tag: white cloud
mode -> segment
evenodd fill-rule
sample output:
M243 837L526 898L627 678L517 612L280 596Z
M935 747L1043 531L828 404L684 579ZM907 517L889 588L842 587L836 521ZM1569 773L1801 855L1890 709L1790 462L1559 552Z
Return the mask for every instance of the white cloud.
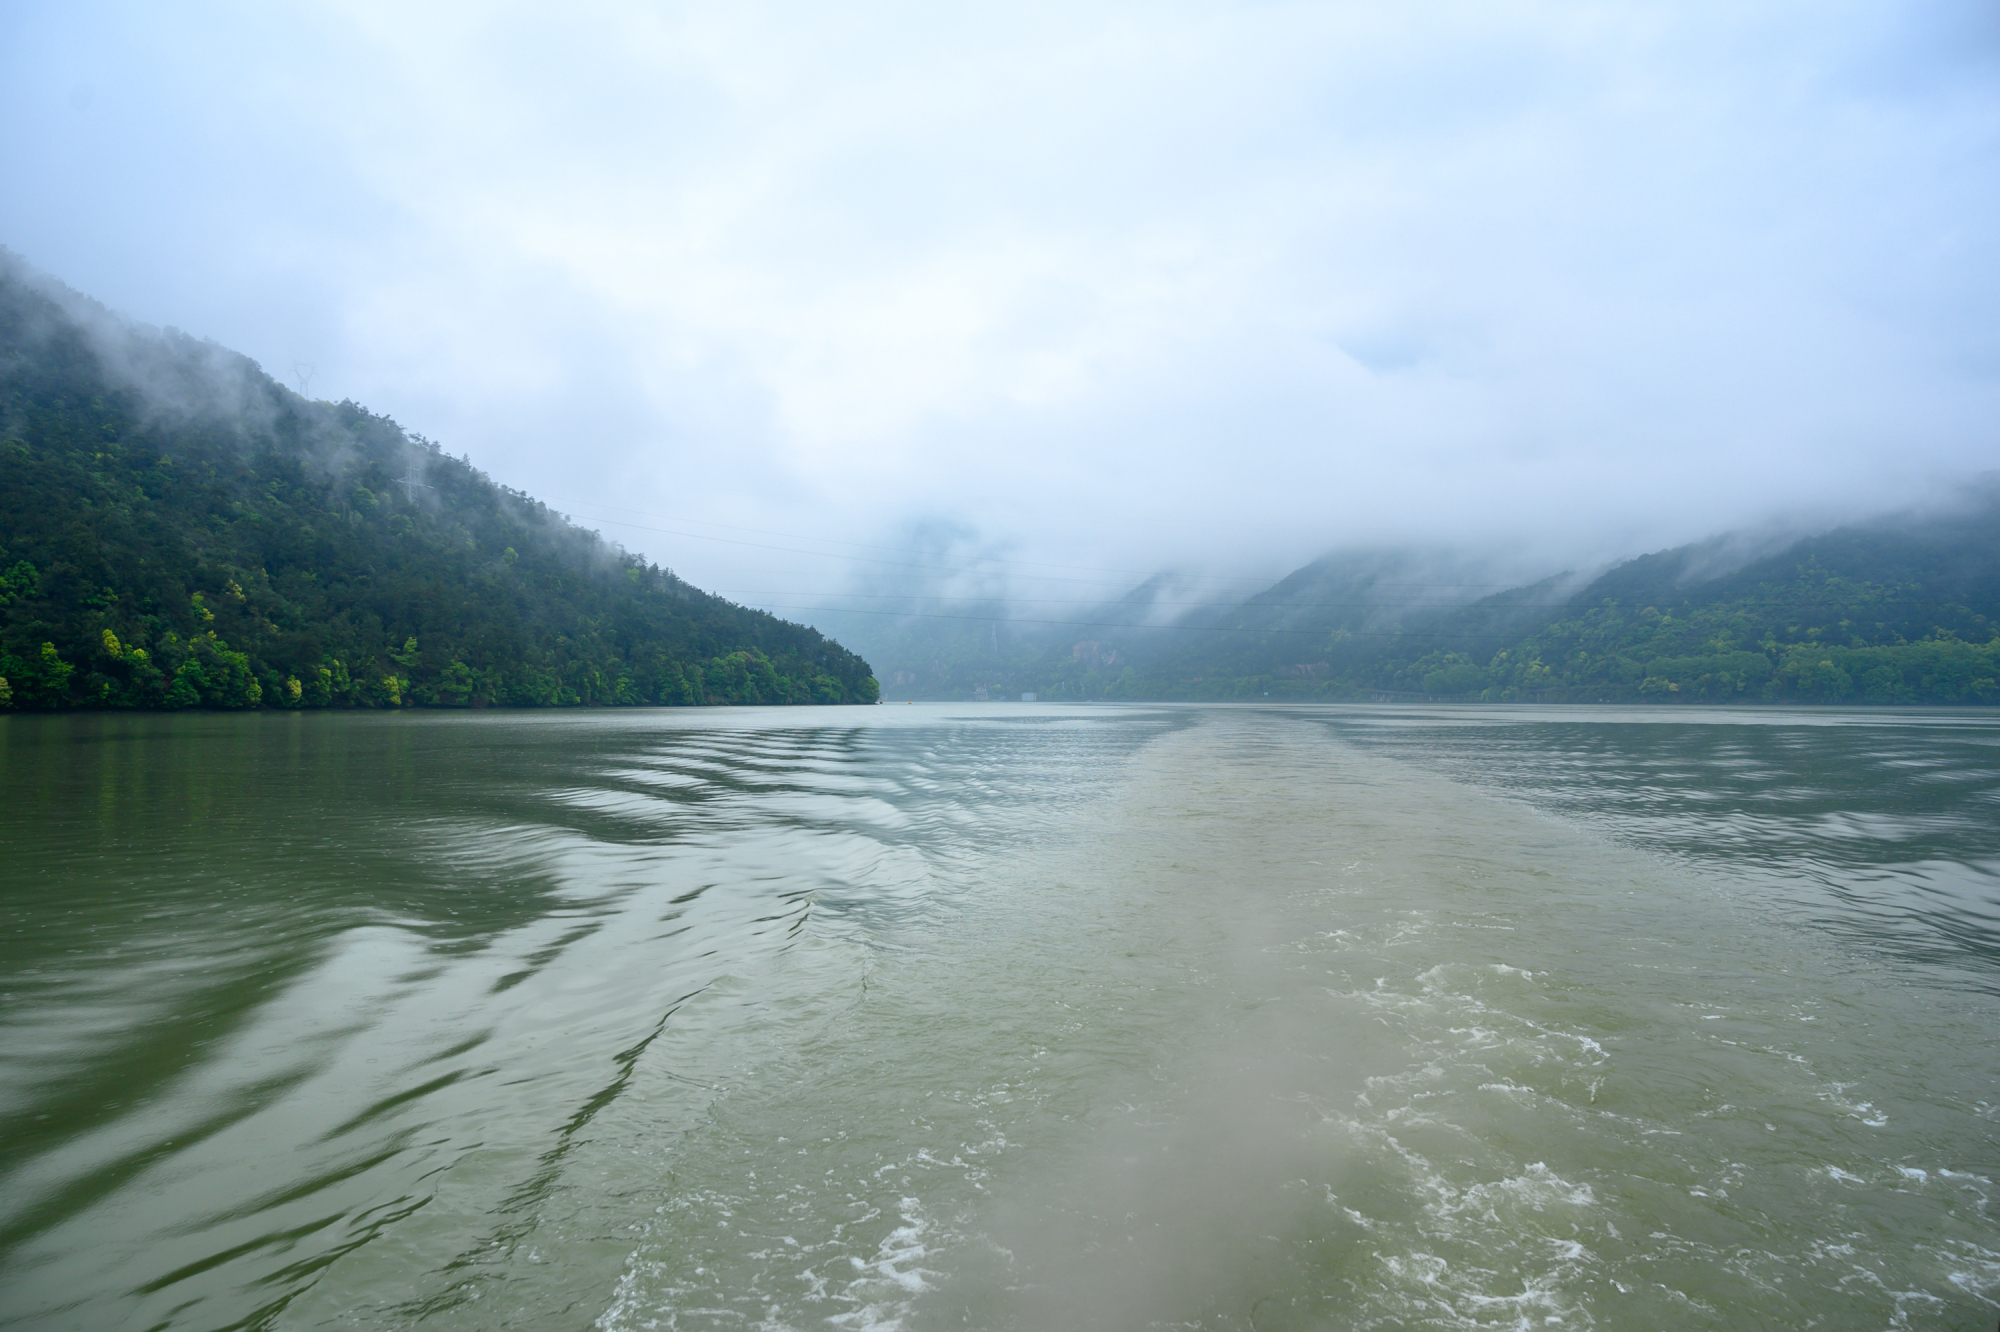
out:
M1778 510L1880 503L1992 461L2000 347L1992 322L1999 121L1992 26L1975 6L1829 4L613 5L566 7L328 5L282 17L258 7L78 7L9 20L0 239L109 303L237 344L274 368L313 361L317 391L353 394L531 490L667 513L866 541L933 518L961 522L1033 559L1272 568L1346 538L1524 539L1560 555L1680 538ZM798 586L841 576L783 553L632 534L632 541L699 578Z

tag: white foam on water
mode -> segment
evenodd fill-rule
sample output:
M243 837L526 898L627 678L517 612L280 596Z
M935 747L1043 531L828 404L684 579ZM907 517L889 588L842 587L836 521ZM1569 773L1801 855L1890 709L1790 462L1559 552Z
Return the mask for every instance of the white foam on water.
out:
M1902 1327L1994 1297L2000 1262L1973 1237L1990 1228L1990 1185L1949 1154L1915 1156L1939 1115L1995 1115L1916 1102L1921 1086L1884 1077L1885 1033L1926 1020L1921 1008L1717 907L1715 889L1681 870L1374 767L1315 822L1302 816L1310 781L1240 795L1241 824L1175 828L1176 806L1152 789L1147 914L1121 915L1118 875L1086 856L1033 911L1079 910L1062 929L1098 931L1135 988L1115 992L1101 977L1038 972L1045 954L1018 951L975 978L1012 968L1024 984L1016 999L948 1020L1022 1029L1010 1048L1021 1074L978 1091L987 1128L939 1138L913 1106L879 1120L880 1146L799 1202L824 1218L849 1194L873 1207L811 1233L788 1229L808 1258L737 1278L772 1328L1196 1326L1237 1330L1285 1320L1296 1326L1483 1328L1845 1324ZM722 1327L721 1304L667 1263L631 1302L666 1328ZM1261 884L1269 910L1249 924L1224 917ZM1268 932L1233 961L1222 945L1253 924ZM907 1010L919 1021L950 994L944 985ZM653 1255L691 1229L678 1225L648 1244ZM1029 980L1062 995L1037 1011ZM1338 891L1305 878L1341 865ZM1190 743L1213 781L1221 765ZM1168 1014L1191 1019L1183 1044Z
M835 1301L855 1304L855 1308L827 1319L830 1324L863 1332L897 1332L910 1311L910 1299L933 1288L927 1278L939 1275L917 1266L931 1254L925 1238L933 1230L917 1198L905 1197L900 1200L900 1215L903 1222L882 1239L871 1258L852 1257L848 1260L857 1274L844 1290L831 1296Z

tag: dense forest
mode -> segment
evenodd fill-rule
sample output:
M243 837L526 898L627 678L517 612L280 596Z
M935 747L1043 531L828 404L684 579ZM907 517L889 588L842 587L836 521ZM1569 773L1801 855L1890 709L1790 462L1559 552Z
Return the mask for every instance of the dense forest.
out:
M0 709L433 707L874 702L879 690L866 662L819 632L703 593L356 404L308 401L223 347L123 320L0 252ZM1483 585L1477 564L1403 552L1355 552L1314 562L1254 595L1178 609L1172 579L1153 579L1116 600L1053 623L1015 619L1005 602L963 604L932 615L821 614L818 622L869 648L897 697L1163 700L1409 697L1490 701L2000 703L2000 483L1990 476L1967 486L1956 506L1758 546L1729 538L1639 557L1588 578L1562 574L1522 587Z
M1005 605L970 605L932 623L914 615L873 634L856 622L893 696L1151 700L1423 698L1494 702L1771 702L1913 704L2000 704L2000 483L1990 475L1966 486L1954 505L1776 543L1724 538L1632 559L1589 579L1564 573L1525 587L1481 588L1477 567L1442 557L1367 551L1321 560L1240 602L1163 615L1146 586L1062 625L1008 622Z
M714 597L619 549L358 404L311 401L281 386L245 358L183 334L137 327L0 253L0 709L254 709L875 702L878 688L865 661L815 631Z

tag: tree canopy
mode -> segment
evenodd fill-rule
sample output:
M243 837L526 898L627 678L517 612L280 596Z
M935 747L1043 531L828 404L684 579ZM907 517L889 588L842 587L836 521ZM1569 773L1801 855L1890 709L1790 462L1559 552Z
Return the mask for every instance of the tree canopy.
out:
M878 690L867 663L816 631L708 594L609 543L359 404L310 401L280 385L248 359L175 331L139 327L36 274L0 250L0 706L16 709L433 707L875 702Z
M916 614L881 634L876 657L893 692L918 697L1006 696L1031 691L1043 699L1165 700L1426 698L1497 702L1753 702L1923 704L2000 704L2000 486L1991 476L1968 484L1954 507L1851 526L1789 542L1751 558L1746 538L1722 538L1628 560L1588 580L1565 574L1470 601L1449 596L1475 576L1465 568L1381 551L1329 557L1236 604L1206 607L1171 620L1152 620L1144 600L1098 606L1072 624L1031 628L1005 623L1004 607L931 622Z

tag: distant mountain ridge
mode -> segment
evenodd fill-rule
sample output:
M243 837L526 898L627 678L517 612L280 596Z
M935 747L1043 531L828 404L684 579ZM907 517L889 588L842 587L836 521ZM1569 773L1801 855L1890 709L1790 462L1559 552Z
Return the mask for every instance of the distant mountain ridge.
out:
M1315 561L1242 602L1203 608L1164 623L1135 622L1121 602L1038 629L964 621L930 630L916 617L874 637L890 693L915 697L1015 697L1157 700L1410 697L1484 701L1920 703L2000 703L2000 479L1990 474L1967 485L1955 510L1877 520L1783 542L1730 536L1636 557L1586 580L1570 573L1481 595L1472 566L1418 553L1360 552Z
M621 550L358 404L310 401L278 384L247 358L173 331L154 331L121 319L0 251L0 708L272 708L876 702L877 687L866 661L816 631L715 597Z

